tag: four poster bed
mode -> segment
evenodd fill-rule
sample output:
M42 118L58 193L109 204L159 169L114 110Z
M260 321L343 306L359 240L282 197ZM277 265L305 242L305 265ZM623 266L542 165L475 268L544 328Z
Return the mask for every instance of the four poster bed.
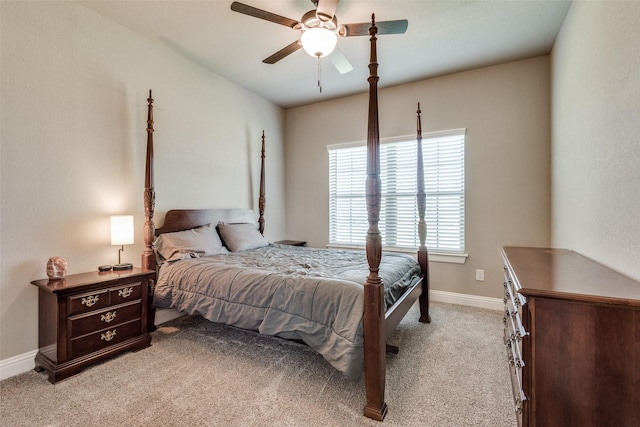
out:
M367 150L368 154L366 192L369 225L365 252L285 246L267 242L262 235L264 228L264 131L262 137L262 153L258 223L252 210L234 209L169 210L166 214L163 227L156 229L153 222L155 198L153 179L153 102L150 91L148 103L147 149L144 199L145 218L142 268L158 270L153 301L154 307L174 308L192 314L199 314L208 319L289 339L302 340L348 377L357 378L364 372L367 402L363 415L382 421L387 411L385 396L386 352L399 350L386 344L387 339L415 301L419 300L421 322L430 322L428 291L428 256L426 248L425 199L422 162L420 108L417 112L418 197L420 246L416 260L408 255L383 253L378 225L380 208L379 135L378 131L376 26L372 15L369 83L370 87Z

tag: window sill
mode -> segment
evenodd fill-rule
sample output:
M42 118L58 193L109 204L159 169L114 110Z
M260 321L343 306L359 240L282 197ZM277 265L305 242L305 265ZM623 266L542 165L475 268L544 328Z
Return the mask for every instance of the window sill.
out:
M467 257L468 259L468 254L457 254L437 252L429 252L429 261L445 263L461 264L465 264Z
M428 253L430 262L448 263L457 264L465 264L468 254L451 253L443 252L429 251ZM356 245L347 245L329 244L326 248L355 250L365 250L365 247ZM417 250L406 249L402 248L383 248L384 251L410 254L415 255Z

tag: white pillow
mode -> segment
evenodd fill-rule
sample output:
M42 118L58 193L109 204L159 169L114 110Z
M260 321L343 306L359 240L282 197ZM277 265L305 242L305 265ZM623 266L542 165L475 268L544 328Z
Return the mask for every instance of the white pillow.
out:
M230 224L218 223L218 229L226 247L232 252L236 252L268 246L269 242L261 235L256 226L256 225L248 223L240 223Z
M154 242L154 249L162 258L162 260L171 261L188 257L197 257L228 253L228 250L223 246L219 236L215 228L209 224L204 226L182 231L169 233L164 233L158 236Z

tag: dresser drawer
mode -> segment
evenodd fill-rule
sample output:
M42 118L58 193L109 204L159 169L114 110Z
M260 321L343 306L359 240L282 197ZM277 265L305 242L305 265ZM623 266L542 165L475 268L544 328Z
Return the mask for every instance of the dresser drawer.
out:
M94 290L94 292L71 296L68 299L68 311L70 316L76 314L82 313L110 306L109 293L108 289Z
M526 400L523 390L522 379L522 370L514 365L510 365L509 369L512 388L512 393L514 405L514 409L516 414L517 420L517 425L522 427L522 418L524 401ZM507 359L513 357L511 350L507 345Z
M94 333L77 338L71 340L70 350L72 358L76 358L102 349L134 337L140 335L142 322L139 320L129 322L114 327L110 327Z
M522 340L529 335L523 325L522 316L525 311L526 299L518 293L518 287L512 278L509 270L505 264L504 269L504 315L503 319L504 329L504 342L506 347L510 373L514 405L517 418L518 427L522 425L523 406L527 400L524 392L523 377L523 369L525 366L525 360L522 353Z
M135 282L128 285L110 289L110 301L112 305L124 303L141 298L142 290L141 282Z
M94 311L87 314L82 314L69 318L69 322L70 338L75 338L109 327L113 328L119 325L130 321L139 319L141 315L141 300L136 300L129 303L110 307L104 310Z
M134 282L126 285L107 289L98 290L94 292L69 297L69 316L80 314L118 304L129 302L141 298L142 294L142 282Z

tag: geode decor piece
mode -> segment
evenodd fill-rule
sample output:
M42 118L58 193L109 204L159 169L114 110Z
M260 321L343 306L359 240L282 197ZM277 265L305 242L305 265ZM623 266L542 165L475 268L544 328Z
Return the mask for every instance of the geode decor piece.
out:
M65 278L66 274L67 267L67 263L65 259L58 256L54 256L48 259L46 270L49 279L56 280Z

